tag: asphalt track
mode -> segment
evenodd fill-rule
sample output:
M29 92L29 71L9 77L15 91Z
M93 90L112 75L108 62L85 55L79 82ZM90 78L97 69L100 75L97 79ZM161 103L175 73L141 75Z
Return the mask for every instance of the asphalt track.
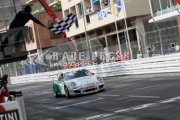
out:
M55 98L52 91L52 82L45 82L35 83L23 85L13 85L9 86L11 90L22 90L25 102L27 116L28 120L180 120L180 73L165 73L163 74L136 75L130 76L124 76L112 77L104 78L106 89L106 91L98 93L82 96L75 97L70 99L64 98L66 97Z

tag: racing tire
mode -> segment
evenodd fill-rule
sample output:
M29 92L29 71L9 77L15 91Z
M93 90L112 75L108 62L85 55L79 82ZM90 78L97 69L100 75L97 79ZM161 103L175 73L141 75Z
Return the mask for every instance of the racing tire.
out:
M59 95L55 93L54 97L55 95L55 98L61 97Z
M71 98L71 96L67 87L65 85L64 91L65 89L65 94L67 98Z
M104 88L100 90L98 91L100 92L105 92L107 90Z

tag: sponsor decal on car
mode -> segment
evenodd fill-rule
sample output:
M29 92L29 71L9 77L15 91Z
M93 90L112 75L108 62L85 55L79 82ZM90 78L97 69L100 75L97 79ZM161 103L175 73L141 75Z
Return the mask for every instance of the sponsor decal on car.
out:
M84 86L86 87L84 88L88 89L95 88L95 84L93 83L91 83Z

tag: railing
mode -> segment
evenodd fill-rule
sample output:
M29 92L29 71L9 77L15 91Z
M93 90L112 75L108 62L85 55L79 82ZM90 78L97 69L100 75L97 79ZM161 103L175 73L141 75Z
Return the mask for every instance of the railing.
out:
M180 70L180 54L178 53L176 54L166 55L162 56L158 56L151 58L145 58L133 60L118 62L108 63L99 65L87 66L89 67L73 68L76 69L80 69L85 68L98 75L99 76L104 77L113 76L128 75L139 74L158 73L175 72L179 72ZM11 77L11 83L14 84L24 83L35 82L52 81L58 77L58 74L62 73L60 72L68 71L68 69L64 70L60 70L51 72L48 72L36 74L27 75L15 77Z
M1 31L0 34L0 49L1 47L0 52L0 65L8 63L13 62L20 60L25 60L27 57L28 52L26 51L25 42L28 37L27 38L28 31L28 27L22 27L20 28L10 29L6 31Z

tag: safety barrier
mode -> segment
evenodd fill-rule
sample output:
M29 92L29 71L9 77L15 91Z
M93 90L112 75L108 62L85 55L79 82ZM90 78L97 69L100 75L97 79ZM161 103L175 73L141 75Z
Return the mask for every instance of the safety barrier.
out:
M165 55L163 56L159 56L147 58L138 59L126 61L109 63L97 65L87 66L88 67L74 68L75 69L80 69L85 68L98 75L102 77L114 76L125 75L142 74L155 73L174 72L179 72L180 70L180 53L176 53L176 54ZM13 84L24 83L35 82L52 81L52 80L57 78L57 75L64 71L68 71L66 70L57 70L59 71L47 72L27 75L15 77L11 77L11 83Z

